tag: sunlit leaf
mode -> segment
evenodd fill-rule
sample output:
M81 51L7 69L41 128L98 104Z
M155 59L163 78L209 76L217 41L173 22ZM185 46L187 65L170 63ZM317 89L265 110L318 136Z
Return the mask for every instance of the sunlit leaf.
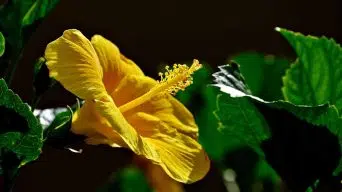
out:
M324 37L305 36L299 33L293 32L285 29L277 28L276 30L280 32L288 41L296 52L298 57L291 67L286 73L285 77L283 78L284 86L282 89L285 99L295 104L313 105L311 106L328 103L335 106L330 108L327 116L329 123L325 118L325 124L328 125L328 129L338 137L342 150L342 132L341 128L342 122L338 116L341 115L342 105L342 86L341 82L342 76L342 47L332 39ZM342 171L342 158L335 172L336 174Z
M69 149L69 147L84 140L85 138L84 136L75 134L70 131L71 127L73 113L80 108L80 104L81 104L79 100L77 100L77 103L70 107L68 106L64 108L55 108L40 110L38 109L34 110L35 115L39 118L40 122L43 126L44 130L44 143L47 145L55 147L53 148L58 148L63 149L67 148L73 152L77 152L75 150Z
M252 52L245 52L247 53L242 53L235 56L231 59L238 63L240 67L241 73L244 76L246 83L250 89L252 94L266 100L272 101L275 100L284 99L281 90L282 84L282 77L285 73L285 70L290 66L290 62L286 59L277 57L272 55L268 55Z
M278 175L269 164L265 161L265 155L261 147L262 142L269 138L270 138L270 131L262 115L253 104L253 102L246 97L232 97L228 94L219 91L217 94L217 103L215 112L214 112L218 121L218 129L225 142L222 142L221 146L226 153L225 164L234 168L238 175L238 183L243 191L255 191L258 183L263 188L271 189L271 191L278 186L280 179ZM251 92L245 84L244 77L241 75L237 64L233 63L230 65L220 66L219 71L213 74L215 82L220 85L231 88L238 95L245 95ZM249 171L249 175L245 173Z
M277 171L287 182L291 187L295 187L299 181L302 183L301 188L306 188L315 180L327 171L332 171L336 167L341 154L338 144L338 140L333 134L340 128L336 125L341 125L340 120L333 107L327 104L313 107L293 104L285 101L275 101L269 102L252 95L248 94L248 92L221 82L234 81L238 81L234 74L227 72L235 67L234 66L219 66L220 71L214 74L216 85L223 92L217 102L222 104L218 105L217 114L221 128L223 123L223 129L229 138L240 138L243 144L251 146L259 152L258 147L265 151L265 148L270 154L266 154L266 158ZM266 128L270 129L270 137L260 138ZM237 109L243 112L239 116L235 116ZM288 170L283 168L287 166L295 166ZM297 168L303 170L296 173ZM299 177L298 179L290 180L294 177ZM278 156L282 158L275 161ZM307 154L303 156L297 156L301 154ZM311 161L305 163L305 159ZM316 145L321 146L318 149ZM296 160L298 157L301 161ZM240 105L243 101L244 105ZM255 115L260 113L263 115ZM316 166L317 162L320 166ZM261 118L256 120L254 118ZM322 142L322 144L317 143Z
M283 29L277 28L277 29L288 41L296 52L298 57L298 59L293 63L291 67L286 73L286 75L283 79L284 83L283 92L285 99L295 104L311 105L315 106L321 104L329 103L336 106L339 111L342 110L342 53L342 49L340 45L336 43L333 39L329 39L325 37L304 36L304 35Z
M71 127L71 123L73 112L69 106L66 111L61 112L56 115L54 119L51 123L44 131L44 136L45 138L50 137L61 137L61 138L69 132Z

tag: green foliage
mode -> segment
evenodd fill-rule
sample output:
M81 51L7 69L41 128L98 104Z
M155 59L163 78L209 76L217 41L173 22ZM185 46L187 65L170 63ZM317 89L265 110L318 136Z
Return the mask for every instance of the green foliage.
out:
M314 189L317 188L318 183L319 185L319 180L316 180L314 184L312 185L314 186L310 186L306 191L307 192L314 192Z
M276 57L272 55L266 55L258 53L252 52L248 52L242 53L231 58L240 65L241 74L245 77L246 84L248 85L253 95L257 96L263 99L270 101L284 99L281 91L282 83L282 77L285 73L285 70L290 66L290 62L286 59Z
M59 138L63 139L64 136L70 131L71 123L73 112L71 108L69 107L67 107L67 111L62 112L57 114L52 122L44 131L44 138Z
M146 192L152 191L149 186L145 177L141 171L137 169L133 168L127 168L122 172L120 177L121 183L120 187L122 192L133 192L137 191Z
M238 144L234 142L234 139L230 142L226 142L226 140L223 134L219 132L217 128L219 123L216 118L214 114L216 107L216 99L218 92L218 90L211 87L206 87L208 86L204 84L201 96L202 103L198 104L201 108L194 112L194 116L197 124L199 128L199 142L201 143L212 160L216 160L217 161L222 160L227 150L227 145L230 145L230 149L235 149ZM197 100L191 102L193 103L191 104L196 105Z
M24 27L33 24L33 22L46 16L54 7L58 2L58 0L12 0L0 8L0 16L1 20L0 25L2 29L6 32L5 35L12 46L15 47L21 46L22 36L22 31Z
M262 159L258 161L255 167L254 172L255 181L262 181L270 183L271 185L264 184L263 187L265 192L268 191L276 192L280 192L280 189L281 179L279 175L277 173L272 167L265 159Z
M269 138L270 134L267 126L263 120L262 116L255 107L248 99L244 97L234 98L226 94L219 94L217 97L217 110L214 112L216 116L219 123L218 130L224 135L226 139L229 139L229 142L223 143L230 146L226 146L226 150L231 148L232 143L239 143L238 147L246 145L251 147L256 150L259 155L264 155L260 147L260 143L266 139Z
M223 88L229 88L233 96L240 95L239 97L232 97L228 94L218 91L217 90L216 108L214 112L218 122L218 128L219 133L224 140L220 143L222 149L228 157L226 157L227 166L232 166L240 178L239 184L242 190L250 191L254 189L256 183L263 183L267 181L271 182L270 190L272 191L279 184L280 178L270 165L266 162L264 153L261 147L261 143L270 137L270 132L267 124L262 115L254 105L252 101L247 97L241 97L246 96L250 92L244 82L244 78L240 73L238 66L234 62L231 65L219 66L220 71L213 74L216 83ZM253 149L254 153L249 151L247 147ZM246 157L248 161L244 160ZM251 174L244 174L248 172ZM213 86L211 89L215 89Z
M41 152L43 131L41 126L31 111L29 106L21 101L18 95L17 95L7 88L6 84L2 78L0 81L0 101L1 113L3 113L1 116L1 120L2 126L1 125L0 148L7 148L15 153L21 161L20 166L24 165L29 162L34 160L38 157Z
M4 54L5 50L5 39L2 33L0 31L0 57Z
M342 109L342 86L341 82L342 76L342 47L332 39L324 37L305 36L285 29L277 28L276 30L280 32L287 40L291 45L297 54L298 58L287 71L285 77L283 77L284 86L282 89L285 99L295 104L299 104L315 106L321 104L328 103L332 105L326 115L316 120L316 122L328 125L328 129L339 138L339 140L342 150L342 132L340 129L342 122L339 117ZM335 171L336 174L342 171L342 158L339 165Z
M216 108L216 97L218 93L218 90L207 86L212 83L212 76L211 78L212 69L207 65L203 64L203 67L199 70L193 75L193 84L188 87L183 91L178 92L176 96L178 100L182 102L193 114L196 122L199 128L199 141L206 150L211 159L215 160L219 160L223 157L225 152L225 148L221 143L225 143L225 139L221 133L216 129L218 125L217 119L215 117L213 112Z
M152 192L152 190L148 184L148 183L143 173L138 169L134 167L129 167L124 169L113 174L113 175L110 182L100 189L99 188L98 192L107 192L111 191L126 192L134 192L138 191L145 192Z
M335 135L338 139L340 146L342 152L342 119L336 107L334 106L329 106L326 111L326 112L321 115L313 120L312 122L315 124L319 125L323 125L327 127L331 133ZM342 171L342 157L340 157L340 160L338 165L334 171L334 175L337 175L341 173Z
M194 74L194 83L184 91L177 94L177 98L187 106L194 115L196 122L199 127L199 140L209 155L211 159L217 162L224 169L228 167L232 168L237 172L239 180L238 181L240 188L249 191L253 188L254 183L269 180L274 184L279 182L279 177L275 172L263 158L263 153L259 145L261 141L268 138L268 132L262 118L253 105L247 98L239 98L239 102L236 102L226 94L222 94L218 88L207 85L212 83L210 71L212 70L207 66L203 68ZM241 91L250 92L244 83L244 79L237 70L237 64L234 69L229 68L228 71L235 75L235 79L230 79L225 82L232 86L236 86ZM231 109L233 115L229 116L229 119L224 119L224 123L218 121L218 116L222 117L231 111L224 110L219 111L228 105L234 106L236 110ZM262 131L260 133L255 131L252 126L248 126L244 129L238 129L243 125L249 125L249 123L255 123ZM247 146L253 148L258 154L243 147ZM233 127L227 126L230 122L235 123ZM228 131L235 128L239 133ZM248 119L242 117L253 117Z
M4 176L5 180L4 187L4 191L10 191L13 185L13 180L16 175L19 168L24 165L38 158L41 152L43 141L43 131L41 126L31 111L29 106L21 101L20 97L8 88L4 80L0 78L0 128L1 126L0 135L0 158L1 172Z
M47 126L44 130L44 144L52 147L56 149L62 149L69 148L73 146L77 146L85 144L84 141L86 137L82 135L78 135L71 132L72 117L75 111L80 110L81 102L77 99L77 103L71 106L72 107L67 106L66 108L54 109L46 109L41 111L37 116L42 120L41 124ZM43 117L47 115L49 117Z
M179 101L186 105L190 105L193 98L193 96L200 96L200 95L206 86L206 83L210 83L211 81L211 76L212 70L209 65L203 64L203 67L194 73L193 78L193 84L192 84L183 91L179 91L176 96Z
M48 15L50 11L54 8L59 1L60 0L37 0L31 5L29 9L24 16L22 20L22 26L26 26L31 24L35 21L39 19L43 18L47 15Z
M41 19L49 13L58 2L58 0L13 0L8 2L0 7L0 29L5 37L9 45L9 51L8 60L0 62L0 64L3 68L7 68L5 79L8 85L10 86L17 64L21 57L21 53L23 49L26 42L31 35L34 29L29 27L33 25L35 21Z
M258 113L258 109L253 106L257 103L268 106L274 109L287 110L298 118L314 125L326 126L330 132L341 137L342 129L340 126L342 122L335 107L331 105L325 104L326 105L313 106L295 105L289 102L280 100L269 102L261 99L257 97L240 92L239 95L236 95L236 89L227 89L220 84L221 91L229 94L219 94L217 100L217 110L215 113L219 121L219 129L227 132L231 137L240 138L244 144L249 145L256 148L260 142L266 139L270 136L267 130L267 123L263 122L263 115Z
M215 112L219 122L219 129L221 132L230 143L238 143L243 146L243 145L252 147L259 155L263 155L263 153L260 144L273 136L273 130L271 135L268 130L272 127L272 129L278 129L279 123L274 120L279 110L282 111L287 111L294 115L295 119L292 120L287 117L282 117L299 124L297 126L304 126L295 120L298 119L307 123L309 128L316 126L321 126L321 129L328 128L330 132L338 136L339 137L341 121L335 107L328 104L316 106L310 106L296 105L286 101L275 101L269 102L249 94L248 91L234 86L231 82L237 81L240 77L230 72L236 67L228 65L219 67L220 71L215 73L214 74L216 85L224 93L218 94L217 101L217 109ZM271 119L269 117L269 111L273 112ZM271 173L272 169L266 170ZM340 164L335 173L339 170ZM276 176L272 178L276 181ZM264 113L268 110L268 114Z
M342 109L342 87L341 83L342 73L342 48L333 39L329 39L325 37L320 38L311 36L304 36L304 35L283 29L277 28L278 31L286 38L298 55L298 59L293 63L291 67L286 73L286 75L283 79L284 83L283 92L285 99L295 104L313 105L313 106L321 104L329 103L336 106L339 111Z
M206 65L193 75L194 83L184 91L178 93L176 97L192 112L199 129L199 140L213 161L224 169L228 167L234 169L238 175L237 180L242 191L251 191L256 183L264 183L269 180L272 184L270 190L274 192L274 187L279 185L281 175L285 182L292 181L279 167L285 165L280 163L276 165L271 162L267 150L266 144L280 144L272 147L281 156L286 147L282 148L283 143L273 140L285 138L294 138L306 144L321 139L311 140L306 138L306 130L325 129L337 137L342 151L342 120L341 116L342 104L342 48L332 38L307 36L283 29L276 29L287 39L299 57L290 65L288 60L272 56L256 53L242 53L232 58L236 63L219 67L219 71L213 74L215 79L213 85L210 67ZM20 167L38 158L41 152L43 143L53 146L57 143L62 145L63 150L70 140L76 140L70 132L73 112L81 107L79 103L72 108L68 107L67 111L57 114L51 124L43 131L42 125L37 121L28 105L22 102L20 98L8 88L4 80L0 78L0 172L4 175L6 186L12 185L12 181ZM26 31L38 21L43 18L55 7L59 0L13 0L0 7L0 57L5 54L0 61L10 65L3 68L7 68L6 81L10 83L16 64L20 58L27 37L31 35L32 31ZM115 173L111 179L112 181L101 190L106 191L118 191L127 192L140 191L147 192L152 191L142 172L135 168L128 168ZM39 58L35 64L34 73L34 94L32 105L34 109L39 100L40 96L56 82L49 78L44 58ZM309 190L314 190L319 178L314 175L304 187L314 183L313 179L317 180L315 186ZM342 171L342 157L334 172L336 175ZM309 151L306 155L317 154L311 145L304 145ZM294 159L303 164L309 164L307 159ZM280 134L276 135L277 130L282 133L290 133L285 136ZM290 169L291 175L295 177L296 172ZM283 156L292 156L290 152ZM284 120L281 126L279 120ZM284 132L278 130L286 128ZM290 167L293 162L289 161ZM300 130L298 135L296 129ZM328 171L333 170L328 167Z

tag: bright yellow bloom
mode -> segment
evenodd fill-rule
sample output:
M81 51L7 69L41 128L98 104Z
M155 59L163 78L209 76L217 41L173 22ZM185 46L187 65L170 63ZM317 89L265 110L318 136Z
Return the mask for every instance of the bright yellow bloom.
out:
M65 31L62 36L48 45L45 52L45 56L51 77L55 78L68 90L85 101L84 105L73 115L72 132L78 134L87 135L87 144L107 144L113 147L125 147L130 149L135 153L148 159L153 163L160 166L172 178L179 182L190 183L203 178L209 169L209 161L201 145L197 142L198 130L192 115L182 104L169 94L183 89L190 84L192 80L190 75L201 66L196 59L190 68L183 65L175 65L173 70L169 70L164 74L160 74L163 80L157 81L144 75L138 66L132 61L123 56L115 45L108 40L99 35L93 36L90 42L79 30L70 29Z

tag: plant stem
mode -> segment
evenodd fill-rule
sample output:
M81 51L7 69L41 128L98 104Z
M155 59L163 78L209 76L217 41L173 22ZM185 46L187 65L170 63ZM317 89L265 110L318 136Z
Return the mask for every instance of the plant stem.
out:
M22 54L22 50L20 47L16 49L15 54L12 56L9 64L7 70L5 77L5 80L9 88L11 87L11 85L18 63L21 58Z
M18 171L16 170L12 172L10 171L5 171L4 178L4 192L12 192L14 185L15 182L14 182L18 174L17 175Z

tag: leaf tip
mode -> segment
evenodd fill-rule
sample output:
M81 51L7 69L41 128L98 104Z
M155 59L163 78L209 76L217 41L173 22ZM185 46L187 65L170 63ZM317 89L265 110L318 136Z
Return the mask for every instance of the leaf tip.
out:
M275 27L275 31L280 32L283 30L283 29L279 27Z

